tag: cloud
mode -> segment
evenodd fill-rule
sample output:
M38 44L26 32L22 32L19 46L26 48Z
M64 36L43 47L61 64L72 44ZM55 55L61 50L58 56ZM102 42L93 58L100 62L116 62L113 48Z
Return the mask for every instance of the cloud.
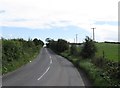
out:
M116 21L96 21L95 24L98 25L102 25L106 24L116 26L118 26L118 22Z
M91 27L96 27L96 29L101 30L97 33L95 34L99 35L104 34L104 37L100 37L101 40L105 38L107 38L107 36L111 36L111 32L115 31L113 32L116 34L117 27L116 26L118 25L114 25L108 22L117 22L118 18L117 13L118 15L118 2L119 0L77 0L18 0L20 1L14 0L1 0L0 7L2 10L3 8L5 12L4 14L0 14L0 22L1 22L0 26L8 26L23 27L35 29L52 29L52 27L65 27L69 25L73 25L84 29L88 31L89 32L91 32ZM107 29L109 29L109 31L103 31ZM99 23L102 22L102 25ZM107 24L105 23L103 22L107 22Z
M21 22L28 21L32 21L34 20L30 19L18 18L19 19L15 18L17 19L8 20L6 19L7 22Z
M78 0L44 0L22 0L18 1L14 0L8 1L10 0L1 0L1 4L0 7L6 10L6 14L4 14L3 19L19 19L17 18L24 19L28 19L41 20L43 23L47 21L59 21L63 20L70 21L74 23L79 22L86 23L87 21L90 22L92 20L96 21L97 20L115 20L116 22L117 18L116 14L118 13L117 10L117 0L116 1L112 0L102 0L98 1L94 0L86 0L82 1Z
M96 30L96 36L97 40L101 41L105 40L104 41L110 40L108 41L118 41L118 27L117 26L107 25L109 24L106 24L102 25L96 25L97 30L96 28L95 32Z
M0 13L5 13L5 10L0 10Z

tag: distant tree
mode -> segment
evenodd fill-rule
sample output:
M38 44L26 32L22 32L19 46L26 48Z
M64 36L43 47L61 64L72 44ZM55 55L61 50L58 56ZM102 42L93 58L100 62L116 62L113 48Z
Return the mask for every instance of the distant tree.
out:
M67 41L62 39L57 39L59 40L55 41L52 39L48 38L45 40L49 43L46 44L48 48L50 48L54 51L60 53L68 49L69 47L69 45Z
M81 56L84 58L91 58L95 56L95 51L96 53L97 49L95 45L95 42L87 36L85 40L85 44L84 42L81 52Z
M47 42L46 45L47 48L51 48L52 46L52 42L53 44L54 40L50 38L46 38L45 41Z
M44 44L40 39L39 41L36 37L33 41L36 46L41 45L43 46Z
M61 53L62 52L63 52L69 48L68 42L67 41L62 39L58 39L57 44L57 51Z
M48 44L51 40L54 40L50 38L46 38L45 40Z
M51 40L49 44L49 48L50 48L54 51L56 52L57 50L57 41Z

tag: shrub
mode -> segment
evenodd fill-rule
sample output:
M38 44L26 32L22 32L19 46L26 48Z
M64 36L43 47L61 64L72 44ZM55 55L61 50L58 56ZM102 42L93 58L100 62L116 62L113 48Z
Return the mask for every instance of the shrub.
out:
M95 55L95 51L96 53L97 49L95 45L94 41L87 36L85 40L85 42L82 48L81 52L81 56L84 58L93 58Z
M95 57L92 59L92 63L96 65L96 66L100 68L104 68L105 60L105 58L99 57Z
M69 48L67 41L66 41L62 39L58 39L57 44L57 51L61 53L62 52L63 52Z
M76 45L71 45L70 50L70 54L73 55L77 55L78 54L77 50Z
M97 58L92 59L92 63L98 67L102 69L103 69L103 73L100 75L106 80L106 82L107 80L111 87L112 86L119 86L120 84L119 80L120 82L120 75L119 77L120 73L120 62L113 62L101 57L99 57Z

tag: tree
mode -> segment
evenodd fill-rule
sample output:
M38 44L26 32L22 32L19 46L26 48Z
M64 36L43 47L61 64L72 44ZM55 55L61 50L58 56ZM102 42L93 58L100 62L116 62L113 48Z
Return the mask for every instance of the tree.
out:
M60 39L58 39L57 44L57 51L61 53L62 52L63 52L69 48L69 46L66 40Z
M50 38L47 38L44 40L48 43L54 40Z
M43 46L44 44L40 39L39 41L36 37L33 41L36 46L41 45Z
M96 53L97 49L95 45L95 42L87 36L85 40L85 42L82 48L81 52L81 56L84 58L93 58L95 55L95 51Z
M46 46L56 52L60 53L68 49L69 47L69 45L67 41L62 39L57 39L59 40L55 41L52 39L48 38L47 37L46 42L49 42L45 45L48 45Z
M79 54L78 53L77 50L76 45L74 45L72 44L70 48L70 54L75 55Z

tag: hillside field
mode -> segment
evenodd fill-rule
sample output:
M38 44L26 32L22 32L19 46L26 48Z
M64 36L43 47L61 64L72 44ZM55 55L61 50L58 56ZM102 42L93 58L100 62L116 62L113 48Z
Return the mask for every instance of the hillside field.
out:
M118 54L119 56L118 47L120 47L120 44L116 44L104 43L96 43L97 51L96 56L103 56L103 52L104 50L104 55L106 59L108 59L112 61L116 61L114 62L118 61L119 57Z

